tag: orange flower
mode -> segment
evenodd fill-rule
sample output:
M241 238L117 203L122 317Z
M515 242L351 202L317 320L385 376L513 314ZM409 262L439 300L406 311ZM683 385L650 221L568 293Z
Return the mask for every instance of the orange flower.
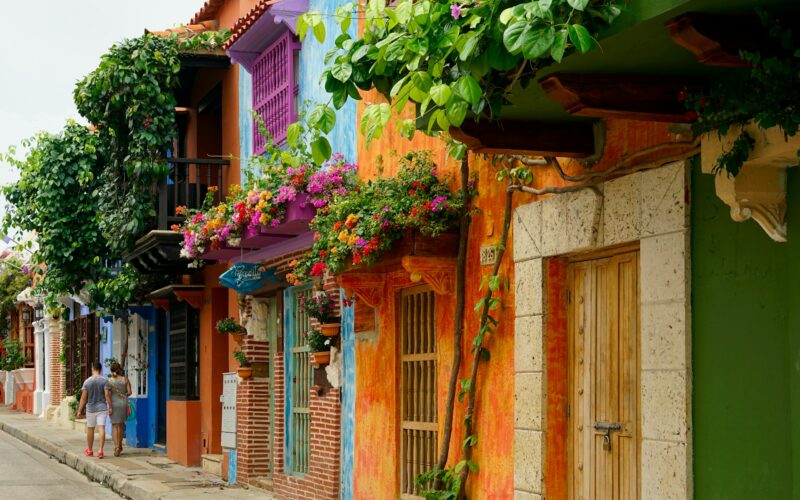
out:
M175 232L179 232L181 230L181 226L177 224L173 224L172 226L171 224L171 230Z
M296 258L289 263L289 267L292 268L296 267L298 265L298 261Z
M177 215L182 215L186 213L187 207L185 206L177 206L175 209L176 216Z
M219 188L218 186L209 186L208 188L208 192L217 192Z
M339 231L341 228L343 224L343 222L342 221L338 221L334 224L333 229L335 231Z
M315 232L313 236L313 241L316 241L320 239L321 235L319 232Z

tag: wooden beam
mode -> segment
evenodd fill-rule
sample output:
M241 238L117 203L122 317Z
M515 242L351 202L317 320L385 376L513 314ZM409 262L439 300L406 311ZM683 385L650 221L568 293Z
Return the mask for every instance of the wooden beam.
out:
M495 121L483 120L479 122L465 120L460 128L450 127L450 136L463 143L473 152L489 154L523 154L580 158L587 157L595 153L595 140L592 122L557 122Z
M676 123L686 123L692 121L678 95L688 86L685 81L653 76L633 75L608 75L563 73L551 75L542 79L539 84L549 97L561 104L566 111L577 116L653 121Z
M742 68L750 66L739 55L740 50L758 48L762 43L767 41L763 33L762 23L755 17L716 16L708 14L688 13L669 20L665 24L669 31L674 43L692 52L700 63L711 66Z

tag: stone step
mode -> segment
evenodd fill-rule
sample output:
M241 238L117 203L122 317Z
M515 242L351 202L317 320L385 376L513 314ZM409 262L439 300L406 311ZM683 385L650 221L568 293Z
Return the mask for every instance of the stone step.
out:
M222 473L222 454L205 454L201 456L202 462L202 468L204 472L215 475L216 476L221 477Z

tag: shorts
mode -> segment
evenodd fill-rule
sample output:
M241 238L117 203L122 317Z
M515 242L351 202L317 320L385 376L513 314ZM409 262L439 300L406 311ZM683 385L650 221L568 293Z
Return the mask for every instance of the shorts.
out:
M108 418L108 410L97 412L86 412L86 424L87 428L93 428L100 424L101 427L105 427L106 421Z

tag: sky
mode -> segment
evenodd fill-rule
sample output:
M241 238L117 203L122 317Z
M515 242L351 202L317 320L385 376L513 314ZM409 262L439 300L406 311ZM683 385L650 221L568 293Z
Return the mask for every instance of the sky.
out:
M3 0L3 14L4 26L0 33L0 151L5 152L13 145L41 130L58 131L69 118L80 118L72 101L72 92L76 82L96 67L100 57L112 44L125 38L140 36L145 29L158 30L185 24L203 4L202 0ZM16 173L6 164L0 163L0 184L6 184L16 179Z

